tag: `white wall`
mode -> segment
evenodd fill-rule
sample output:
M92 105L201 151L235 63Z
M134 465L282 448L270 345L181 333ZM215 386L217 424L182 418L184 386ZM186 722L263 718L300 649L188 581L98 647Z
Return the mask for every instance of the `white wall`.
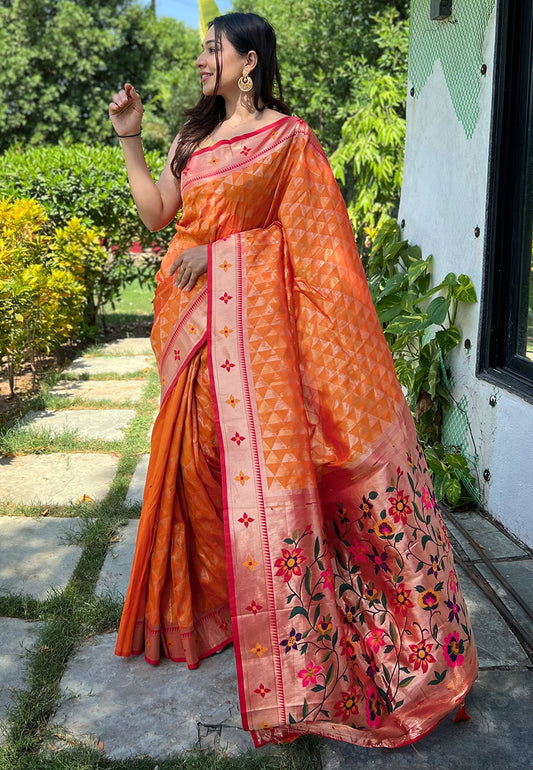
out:
M472 278L479 300L482 294L490 137L496 20L495 8L486 31L482 58L488 68L481 85L479 119L474 135L469 140L453 108L440 61L436 62L432 73L417 98L407 95L407 130L404 178L399 219L405 219L405 234L409 241L420 246L424 255L434 254L435 281L439 281L447 272L466 273ZM456 385L454 395L459 400L465 395L468 401L468 414L478 455L482 498L485 509L522 540L533 547L533 406L507 392L477 378L476 371L480 314L480 302L462 309L457 320L464 337L472 342L468 352L463 345L455 352L451 362ZM484 469L490 470L490 482L483 481ZM490 396L496 396L496 407L489 406ZM476 227L481 229L480 238L473 235Z

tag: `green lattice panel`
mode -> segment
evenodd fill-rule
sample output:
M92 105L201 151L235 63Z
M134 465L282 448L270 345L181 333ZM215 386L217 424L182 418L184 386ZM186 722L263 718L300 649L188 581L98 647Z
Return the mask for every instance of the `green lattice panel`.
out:
M468 138L473 136L479 117L479 99L482 75L481 73L483 44L489 20L495 5L495 0L453 0L451 18L440 21L430 21L430 0L412 0L410 26L409 65L409 78L415 90L415 96L419 95L432 72L436 61L441 62L447 86L456 115L463 127Z

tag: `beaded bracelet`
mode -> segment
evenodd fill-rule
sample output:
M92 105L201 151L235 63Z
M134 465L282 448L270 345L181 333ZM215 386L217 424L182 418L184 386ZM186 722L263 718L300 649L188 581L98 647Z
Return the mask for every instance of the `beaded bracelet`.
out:
M117 135L118 138L130 138L140 136L142 132L142 130L140 130L140 131L134 134L128 135Z

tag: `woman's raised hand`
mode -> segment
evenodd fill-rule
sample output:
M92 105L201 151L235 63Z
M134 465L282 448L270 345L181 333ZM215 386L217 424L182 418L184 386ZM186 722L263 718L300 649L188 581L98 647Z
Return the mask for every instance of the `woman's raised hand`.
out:
M194 287L199 276L207 272L208 262L208 249L207 245L202 245L187 249L181 253L179 257L174 261L169 270L169 275L177 274L177 279L176 283L179 288L189 291Z
M113 126L116 132L120 136L126 136L139 133L141 129L142 118L144 109L140 98L135 89L130 83L126 83L123 89L113 95L113 99L109 106L109 115Z

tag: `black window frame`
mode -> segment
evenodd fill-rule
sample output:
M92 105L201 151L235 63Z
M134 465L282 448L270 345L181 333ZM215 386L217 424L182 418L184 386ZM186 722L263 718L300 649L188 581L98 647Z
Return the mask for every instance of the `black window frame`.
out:
M479 345L478 376L533 402L533 361L516 353L523 324L524 302L527 310L531 263L531 245L533 212L533 3L520 0L499 0L498 9L491 146L489 166L489 194L487 210L486 265Z

